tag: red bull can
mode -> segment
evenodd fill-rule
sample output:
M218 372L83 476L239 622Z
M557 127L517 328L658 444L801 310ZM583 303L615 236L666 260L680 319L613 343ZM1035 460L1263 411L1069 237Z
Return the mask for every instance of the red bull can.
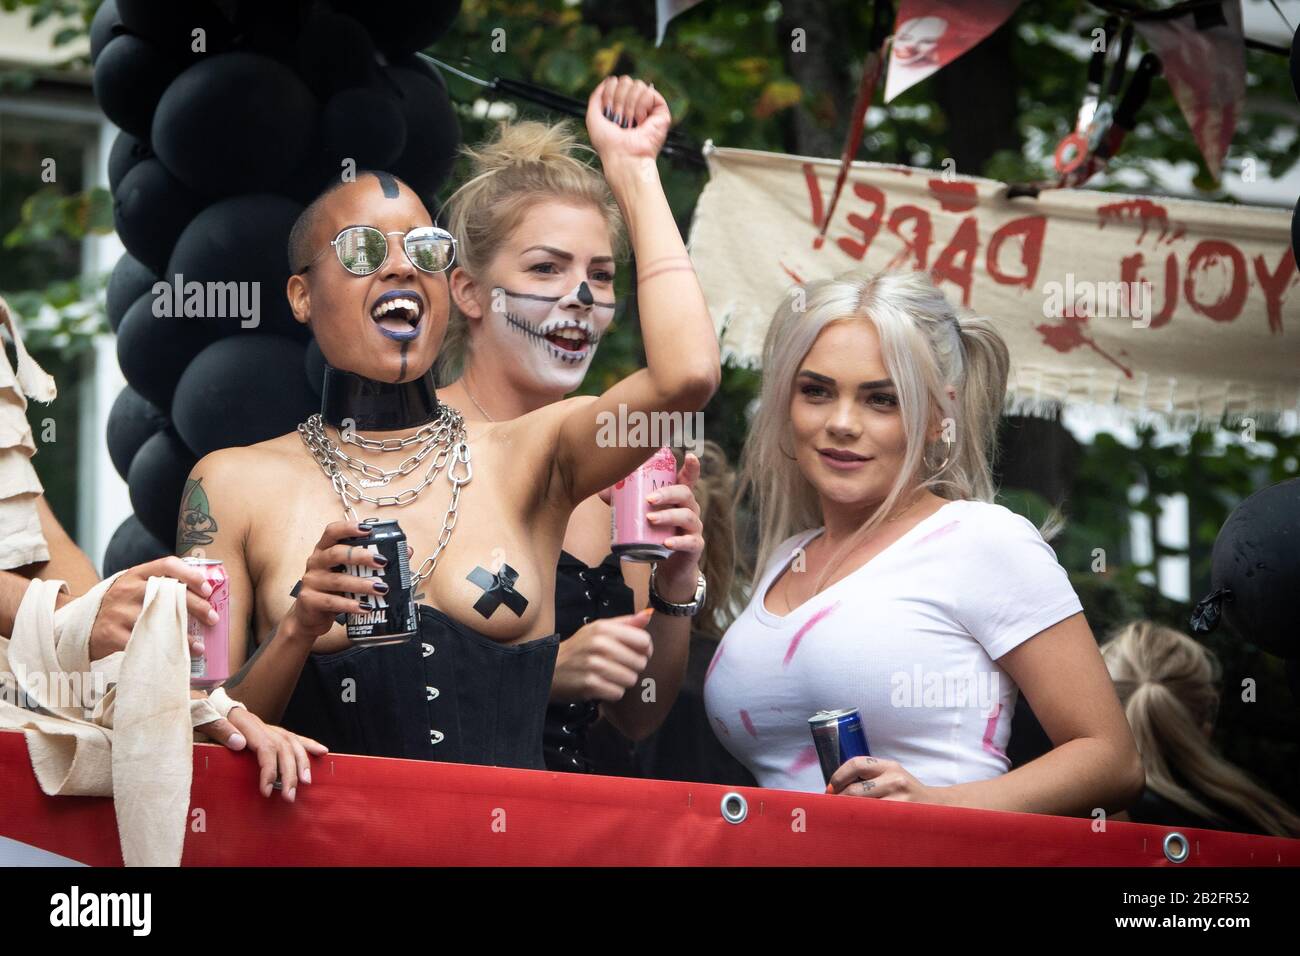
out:
M191 687L197 689L210 689L219 685L230 677L229 660L229 580L222 561L195 557L183 557L183 563L200 568L212 590L207 600L219 616L217 623L211 625L192 617L188 618L187 630L191 638L198 637L204 645L204 654L191 656Z
M871 755L857 708L817 712L808 720L825 782L829 783L834 772L847 761L855 757Z

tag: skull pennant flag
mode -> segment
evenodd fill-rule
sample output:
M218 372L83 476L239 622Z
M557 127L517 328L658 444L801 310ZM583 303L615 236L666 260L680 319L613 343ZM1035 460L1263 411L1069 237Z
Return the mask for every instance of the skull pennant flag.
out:
M897 14L884 98L886 103L955 60L982 41L1006 21L1020 4L1020 0L964 0L959 4L937 0L901 0Z

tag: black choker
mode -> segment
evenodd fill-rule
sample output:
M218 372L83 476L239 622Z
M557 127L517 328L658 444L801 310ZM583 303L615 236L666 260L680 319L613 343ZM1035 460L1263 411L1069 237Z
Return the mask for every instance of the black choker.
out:
M401 383L380 382L348 371L337 369L325 363L321 411L323 420L336 428L342 428L349 418L354 429L365 431L388 431L416 427L434 420L438 415L441 407L436 395L434 375L431 368L417 380Z

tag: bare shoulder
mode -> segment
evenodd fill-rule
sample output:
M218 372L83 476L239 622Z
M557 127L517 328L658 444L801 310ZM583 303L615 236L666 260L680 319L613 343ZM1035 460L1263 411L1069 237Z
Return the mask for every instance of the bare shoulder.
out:
M301 440L296 432L251 445L225 448L214 451L201 458L194 468L195 472L224 478L238 484L245 484L256 480L261 476L295 465L301 457Z
M295 467L293 444L300 442L297 433L286 435L252 445L220 449L203 456L192 468L183 492L177 546L184 549L198 545L210 545L215 530L236 531L246 526L251 517L249 509L260 498L250 491L282 484Z
M597 402L597 396L580 395L554 402L496 426L497 433L502 437L525 446L534 445L544 449L548 454L552 451L563 423L576 411Z

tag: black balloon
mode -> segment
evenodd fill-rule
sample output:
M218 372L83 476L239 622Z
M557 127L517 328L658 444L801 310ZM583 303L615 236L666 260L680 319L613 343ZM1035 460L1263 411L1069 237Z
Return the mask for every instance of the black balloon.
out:
M129 253L124 253L119 259L108 280L106 294L106 312L109 323L114 332L118 330L127 310L141 296L151 291L154 285L159 281L158 277Z
M179 2L160 2L156 0L116 0L121 20L126 29L153 42L158 48L177 58L186 59L224 51L232 44L233 26L209 0L183 0ZM199 38L194 35L196 28L203 31Z
M444 33L459 13L461 0L444 0L437 2L430 0L388 0L382 4L367 0L333 0L335 8L354 17L366 26L378 48L390 57L411 53L428 47Z
M168 425L167 417L155 406L144 399L128 385L119 393L108 416L106 432L107 445L110 458L119 475L126 479L129 473L130 464L144 443Z
M133 509L144 528L161 541L175 538L180 502L186 481L197 459L193 452L169 429L164 429L147 440L136 454L129 470L127 481L129 494Z
M325 359L318 344L314 337L307 344L304 362L304 368L309 385L317 397L322 396L325 365Z
M106 549L103 563L102 574L106 578L122 570L172 555L172 548L145 529L136 516L132 515L122 522L111 537ZM174 529L169 538L174 539Z
M199 320L191 318L158 316L154 314L155 298L151 292L140 297L128 310L117 332L117 354L119 365L127 381L139 394L162 410L170 408L176 385L187 365L215 337Z
M378 89L358 88L343 91L332 97L326 105L322 117L327 163L336 174L342 173L342 160L351 159L354 164L353 169L389 169L403 153L407 139L407 123L398 99L390 93Z
M1212 553L1211 589L1229 588L1232 596L1222 604L1223 620L1237 636L1285 659L1300 659L1300 630L1295 623L1300 614L1300 515L1300 479L1290 479L1253 494L1236 507L1219 531Z
M93 17L89 29L91 64L96 62L100 53L110 40L120 31L122 24L117 9L116 0L104 0Z
M93 71L94 94L102 110L117 126L146 141L150 138L153 119L161 98L181 69L181 62L161 52L147 41L127 33L111 39L100 53Z
M114 221L117 232L128 251L137 259L156 273L163 274L176 241L188 223L205 203L172 175L157 158L142 160L125 175L113 197Z
M116 192L126 174L138 164L154 155L147 143L125 131L119 131L111 148L108 163L108 177L110 190Z
M216 335L260 331L284 334L305 340L311 333L292 318L285 291L290 272L287 249L289 231L304 207L288 198L269 194L254 194L220 200L197 214L177 242L167 270L170 276L182 276L184 282L244 283L240 293L245 303L256 302L257 326L228 306L225 318L211 317Z
M155 152L180 180L195 190L215 196L251 192L282 179L302 160L313 133L320 107L309 89L289 68L265 56L244 52L232 52L203 59L178 76L163 96L154 119L151 140Z
M369 85L377 76L378 69L375 57L375 47L366 29L353 17L327 12L312 17L303 27L297 42L297 64L299 72L314 92L324 100L340 90Z
M176 429L190 447L202 456L220 448L253 444L294 431L299 423L319 409L319 397L313 394L305 376L293 373L304 366L304 348L301 343L281 336L270 335L232 336L209 345L187 368L178 385L172 411Z
M459 124L445 85L435 81L431 74L394 65L386 71L399 90L399 100L407 128L406 145L399 160L388 169L403 179L427 202L452 170L460 140Z
M1291 247L1292 253L1298 265L1300 265L1300 201L1299 199L1293 213L1293 217L1291 227L1292 236Z
M1289 60L1290 74L1295 96L1300 100L1300 27L1298 27L1293 37L1293 41L1291 46Z

